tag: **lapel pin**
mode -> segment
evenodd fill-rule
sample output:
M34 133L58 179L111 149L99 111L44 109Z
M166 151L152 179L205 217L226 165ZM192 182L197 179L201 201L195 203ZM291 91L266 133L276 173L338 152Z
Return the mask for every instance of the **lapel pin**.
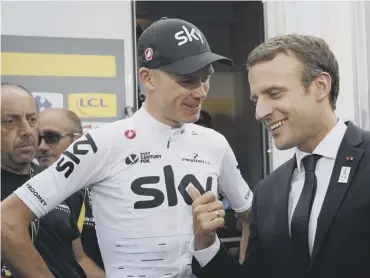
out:
M353 157L351 156L347 156L346 159L348 161L353 161Z
M351 171L351 167L349 167L343 166L341 169L340 175L339 176L338 183L347 183L349 179L349 176Z

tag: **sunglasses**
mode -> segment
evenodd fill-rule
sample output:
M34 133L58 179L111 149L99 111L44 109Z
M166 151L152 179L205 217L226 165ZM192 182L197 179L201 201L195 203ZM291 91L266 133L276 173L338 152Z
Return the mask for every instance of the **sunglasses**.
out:
M47 132L41 132L39 135L38 145L40 145L42 140L43 139L44 139L46 144L57 144L63 138L67 136L78 136L82 134L76 133L67 133L63 134L55 132L49 131L45 131Z

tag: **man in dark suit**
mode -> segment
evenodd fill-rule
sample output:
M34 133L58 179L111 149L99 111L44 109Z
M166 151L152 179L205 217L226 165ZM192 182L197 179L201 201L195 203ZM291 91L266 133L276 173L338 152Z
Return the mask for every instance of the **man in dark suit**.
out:
M285 35L268 40L252 51L247 62L251 92L251 99L256 105L256 119L262 122L271 133L277 148L283 150L295 147L295 155L258 184L254 193L249 242L245 262L241 265L234 261L220 244L215 231L223 222L223 213L215 196L208 192L201 196L194 187L189 189L193 199L194 238L189 247L194 250L193 265L193 272L197 277L224 278L327 278L370 277L370 132L362 130L350 122L344 122L335 115L335 105L339 90L339 70L335 56L324 41L316 37L300 35Z

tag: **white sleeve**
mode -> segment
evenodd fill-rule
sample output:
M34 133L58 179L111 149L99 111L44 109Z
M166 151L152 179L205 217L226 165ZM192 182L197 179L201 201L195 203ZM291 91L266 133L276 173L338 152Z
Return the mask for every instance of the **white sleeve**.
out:
M216 255L220 249L220 241L216 234L216 240L210 247L201 250L195 251L194 242L194 236L189 246L190 251L194 256L198 262L201 267L205 267Z
M240 172L237 160L229 144L225 138L226 144L226 150L222 161L219 179L218 181L220 190L222 195L228 199L231 204L232 209L236 212L243 212L249 209L252 204L253 194L249 187L243 178Z
M54 164L28 181L14 192L33 212L36 216L41 217L46 214L74 193L87 186L96 183L102 179L108 164L107 161L110 151L109 144L106 140L106 136L99 128L91 132L86 134L74 142L61 156Z

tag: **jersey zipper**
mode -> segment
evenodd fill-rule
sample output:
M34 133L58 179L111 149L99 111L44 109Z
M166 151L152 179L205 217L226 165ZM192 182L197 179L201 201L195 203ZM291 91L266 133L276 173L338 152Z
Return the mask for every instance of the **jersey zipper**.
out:
M180 130L171 130L170 136L169 136L167 144L167 149L169 149L171 143L171 139L178 139L178 137L182 135L184 133L184 129Z

